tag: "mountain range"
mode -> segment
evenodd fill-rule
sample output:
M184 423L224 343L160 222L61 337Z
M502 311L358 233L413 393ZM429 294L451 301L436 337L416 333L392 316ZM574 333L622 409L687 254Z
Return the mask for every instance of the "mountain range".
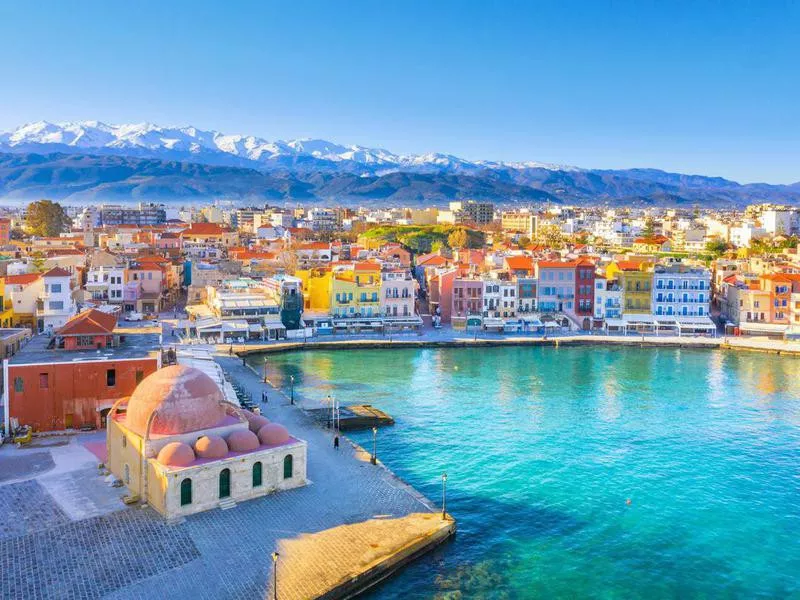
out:
M73 202L153 200L160 201L224 198L246 201L289 201L373 204L435 204L457 199L473 198L498 202L634 205L669 205L736 206L752 202L800 203L800 185L740 184L723 178L670 173L656 169L600 170L533 162L472 161L447 154L402 155L378 148L339 144L319 139L271 141L253 136L231 135L189 127L162 127L151 124L110 125L96 121L53 123L39 121L0 134L0 197L23 200L41 196Z

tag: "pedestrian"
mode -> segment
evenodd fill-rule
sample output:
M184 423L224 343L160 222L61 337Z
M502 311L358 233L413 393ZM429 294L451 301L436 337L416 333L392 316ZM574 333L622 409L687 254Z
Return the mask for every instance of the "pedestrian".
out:
M334 438L334 449L337 450L339 449L339 437L337 434Z
M262 392L262 403L268 403L268 397L267 392L268 391L264 390Z
M229 348L229 355L232 356L233 354L233 345L231 344Z

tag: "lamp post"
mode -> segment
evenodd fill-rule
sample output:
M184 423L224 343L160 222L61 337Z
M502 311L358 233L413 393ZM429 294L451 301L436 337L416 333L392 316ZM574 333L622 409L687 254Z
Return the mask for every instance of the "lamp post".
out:
M377 427L372 427L373 437L373 451L371 459L371 463L376 466L377 462Z
M446 521L446 489L447 475L445 471L441 476L442 480L442 519Z
M279 556L279 552L273 552L271 556L273 563L273 600L278 600L277 589L277 563Z
M267 360L266 355L264 360L263 375L263 381L265 384L268 383L267 376Z
M331 409L328 426L330 430L331 429L333 428L333 402L332 398L330 394L328 394L326 398L327 401L331 408Z
M293 406L294 404L294 379L295 381L294 375L291 375L290 378L291 387L290 398L290 402Z

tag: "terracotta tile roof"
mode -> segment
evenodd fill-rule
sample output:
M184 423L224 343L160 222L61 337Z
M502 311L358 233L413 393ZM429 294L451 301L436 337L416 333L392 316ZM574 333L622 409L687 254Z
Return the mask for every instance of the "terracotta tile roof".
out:
M660 245L669 240L669 238L665 236L661 235L656 235L651 237L642 237L634 239L634 243L639 244L658 244Z
M640 270L641 264L646 261L624 260L626 261L619 261L615 264L620 270L625 271L631 271Z
M116 326L117 322L116 315L108 313L95 309L90 309L73 317L65 323L65 325L56 332L60 335L78 335L111 334Z
M298 250L329 250L332 246L328 243L324 242L309 242L298 245Z
M539 268L574 268L579 265L579 261L538 261L537 264Z
M181 235L219 235L230 232L230 228L222 226L216 223L192 223L189 227L181 232Z
M60 267L55 267L41 275L46 278L49 277L71 277L72 274L67 270Z
M4 279L6 284L19 285L28 285L39 279L42 275L38 273L29 273L25 274L6 276Z
M533 270L533 261L532 257L523 255L516 255L514 256L508 256L504 259L508 269L516 271L520 270L531 271Z
M445 265L448 261L448 259L444 257L437 254L433 254L422 257L417 258L416 263L417 266L440 266Z
M354 263L354 271L373 271L380 270L380 264L374 262L366 261L361 262Z

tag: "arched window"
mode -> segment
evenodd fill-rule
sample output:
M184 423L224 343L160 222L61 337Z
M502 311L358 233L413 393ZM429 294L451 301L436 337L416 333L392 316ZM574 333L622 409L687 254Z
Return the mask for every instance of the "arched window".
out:
M290 454L284 458L284 479L288 479L292 477L293 473L293 456Z
M225 498L230 496L230 470L226 468L221 471L219 477L219 498Z
M130 469L128 464L126 463L124 466L124 474L125 484L128 485L130 484Z
M181 494L181 506L188 505L192 503L192 480L189 478L185 478L187 479L182 480L180 488Z
M252 486L257 487L262 485L262 462L255 462L252 468Z

